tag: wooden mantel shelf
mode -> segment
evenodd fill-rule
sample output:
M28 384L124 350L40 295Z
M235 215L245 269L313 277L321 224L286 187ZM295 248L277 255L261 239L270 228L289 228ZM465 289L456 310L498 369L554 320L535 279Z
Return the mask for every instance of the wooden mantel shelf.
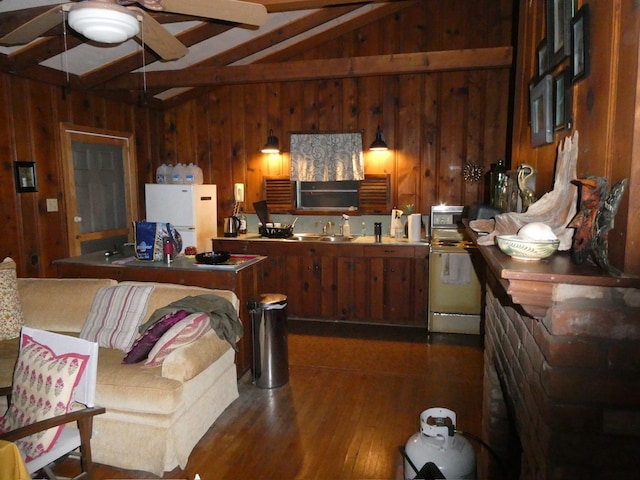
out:
M523 261L515 260L505 254L496 246L477 246L486 262L488 267L501 284L514 303L520 305L527 314L535 318L544 318L548 309L552 306L555 287L561 284L606 287L631 288L640 288L640 277L622 276L618 277L610 275L591 263L576 265L572 262L569 252L557 252L549 258L538 261ZM472 231L474 242L477 237Z

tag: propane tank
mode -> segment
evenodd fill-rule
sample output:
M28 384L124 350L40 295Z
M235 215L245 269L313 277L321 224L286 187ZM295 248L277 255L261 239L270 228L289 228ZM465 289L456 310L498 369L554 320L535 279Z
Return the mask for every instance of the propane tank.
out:
M476 455L472 446L466 438L455 433L456 415L453 411L443 408L436 407L423 411L420 416L421 431L410 437L405 446L404 471L404 480L412 480L418 478L476 479ZM428 476L423 473L438 468L443 477ZM420 471L424 475L419 475Z

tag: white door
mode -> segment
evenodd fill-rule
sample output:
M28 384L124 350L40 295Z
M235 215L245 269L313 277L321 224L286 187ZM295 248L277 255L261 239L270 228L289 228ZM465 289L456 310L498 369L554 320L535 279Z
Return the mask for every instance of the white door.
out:
M136 178L136 165L133 135L62 124L61 133L65 187L65 203L67 222L69 253L73 256L104 250L112 250L116 246L131 240L131 223L138 216L137 197L135 192Z

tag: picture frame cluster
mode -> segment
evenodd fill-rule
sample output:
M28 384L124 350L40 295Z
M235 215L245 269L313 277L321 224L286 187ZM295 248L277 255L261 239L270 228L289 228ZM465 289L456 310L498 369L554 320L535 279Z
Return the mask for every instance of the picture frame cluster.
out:
M546 37L540 41L536 49L536 72L530 83L530 115L532 147L553 143L553 135L555 131L572 128L572 87L590 74L589 4L585 4L576 12L573 0L546 0Z

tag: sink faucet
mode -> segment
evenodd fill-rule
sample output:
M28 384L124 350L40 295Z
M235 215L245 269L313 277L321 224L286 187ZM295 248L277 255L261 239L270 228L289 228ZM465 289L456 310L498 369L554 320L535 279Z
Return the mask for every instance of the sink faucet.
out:
M330 235L334 237L335 233L333 228L334 226L333 222L329 221L323 225L322 232L323 235Z

